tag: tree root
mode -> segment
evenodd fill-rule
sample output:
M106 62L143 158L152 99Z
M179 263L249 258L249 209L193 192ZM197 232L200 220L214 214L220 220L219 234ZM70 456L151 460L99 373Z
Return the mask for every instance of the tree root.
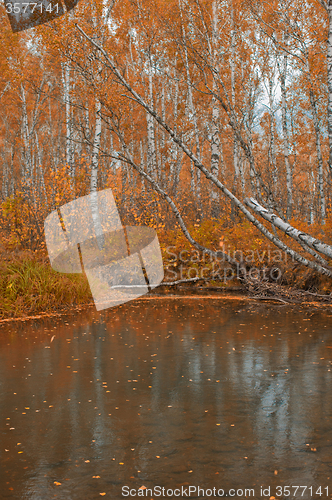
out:
M310 302L314 296L315 301L332 303L332 295L325 295L314 293L309 291L299 290L291 287L287 287L266 281L261 281L257 279L247 279L243 284L249 294L255 298L262 300L277 300L286 304L293 303L297 303Z

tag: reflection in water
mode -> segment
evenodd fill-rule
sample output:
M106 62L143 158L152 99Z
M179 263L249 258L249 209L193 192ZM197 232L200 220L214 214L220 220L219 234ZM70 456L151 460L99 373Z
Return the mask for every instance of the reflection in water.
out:
M0 456L2 472L0 478L0 498L86 500L100 498L100 493L106 493L105 498L122 498L121 488L125 485L135 488L159 485L168 488L193 485L209 488L255 488L255 498L260 498L260 486L271 486L271 496L276 485L300 485L330 487L328 497L332 496L331 416L332 349L331 316L325 312L293 311L287 307L249 305L244 301L231 301L208 298L175 299L171 297L139 300L101 313L87 312L65 318L11 323L0 328ZM328 498L309 494L308 490L301 498Z

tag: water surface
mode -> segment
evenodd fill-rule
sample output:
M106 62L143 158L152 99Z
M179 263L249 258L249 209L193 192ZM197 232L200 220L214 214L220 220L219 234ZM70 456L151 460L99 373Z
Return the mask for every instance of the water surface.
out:
M244 300L225 300L208 297L178 298L159 298L142 299L98 313L91 310L69 316L3 324L0 328L0 498L42 500L54 498L66 500L121 499L124 485L136 490L143 486L149 489L158 485L167 489L187 488L191 485L224 490L254 488L255 498L262 498L260 488L271 487L270 495L279 498L294 498L286 494L276 495L276 487L307 485L295 498L331 498L332 494L332 390L332 313L250 303ZM163 498L150 494L145 498ZM320 485L323 494L316 493Z

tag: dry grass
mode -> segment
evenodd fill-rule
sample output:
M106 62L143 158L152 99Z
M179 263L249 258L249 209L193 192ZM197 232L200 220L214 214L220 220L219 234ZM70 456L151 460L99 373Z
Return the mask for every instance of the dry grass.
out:
M48 258L43 255L28 251L16 252L7 252L3 247L0 251L1 256L0 273L0 318L17 317L43 312L54 311L72 305L89 303L93 300L87 279L84 274L62 274L55 271L51 268Z

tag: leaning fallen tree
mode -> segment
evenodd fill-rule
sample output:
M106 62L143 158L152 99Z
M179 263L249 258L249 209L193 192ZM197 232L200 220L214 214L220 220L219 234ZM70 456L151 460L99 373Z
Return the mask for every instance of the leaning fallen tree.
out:
M332 267L325 258L324 258L319 254L323 254L325 257L332 258L332 246L327 244L316 238L306 233L295 228L275 214L264 207L253 198L245 199L245 204L264 219L280 230L302 246L306 252L311 254L316 260L326 271L330 272L332 271ZM324 274L330 275L327 273L321 273Z
M111 55L79 26L76 24L77 29L95 50L94 56L98 64L104 67L124 90L124 96L135 103L152 117L155 121L168 135L176 146L178 146L191 161L194 166L226 196L238 209L268 240L294 260L319 274L332 278L332 266L320 254L332 259L332 247L318 240L311 236L296 229L276 215L268 211L253 198L247 199L243 202L220 181L184 141L181 136L134 87ZM122 147L122 152L114 156L105 151L100 151L105 155L126 162L151 184L155 191L164 198L172 210L184 234L190 243L197 249L225 259L231 266L237 270L237 276L244 284L251 283L247 276L245 262L230 258L225 252L215 252L200 245L190 234L184 222L180 212L168 193L162 189L158 182L141 167L134 159L125 137L125 132L113 118L112 104L101 96L100 101L102 105L109 114L108 126L111 126L111 131L116 134ZM310 254L314 259L308 258L286 244L277 234L275 230L276 227L302 246L306 253ZM229 117L229 122L240 140L240 133L232 119L233 110L227 106L219 95L214 94ZM273 225L274 234L263 224L258 220L257 215ZM83 74L89 84L96 90L93 82L89 80L89 76ZM243 149L248 148L247 144L243 144Z

